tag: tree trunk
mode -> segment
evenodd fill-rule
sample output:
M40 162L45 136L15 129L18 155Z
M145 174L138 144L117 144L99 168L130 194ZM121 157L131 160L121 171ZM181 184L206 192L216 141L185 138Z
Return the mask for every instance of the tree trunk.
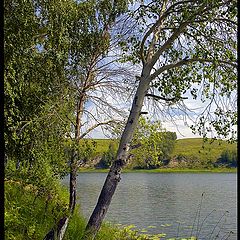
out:
M57 224L56 228L52 228L47 234L44 238L43 240L62 240L69 222L69 217L64 217L60 219Z
M96 206L89 220L86 228L85 239L94 239L97 233L106 214L119 181L121 180L120 176L122 168L126 163L129 148L133 135L134 131L136 128L143 104L143 101L149 87L149 77L150 71L145 68L140 79L140 82L138 87L133 101L131 110L129 115L128 120L121 138L119 147L116 159L113 163L110 169L102 189Z
M76 182L77 174L77 167L76 160L72 160L71 162L70 171L69 190L69 210L71 214L73 213L75 208L76 202L76 190L77 180ZM72 151L74 152L72 158L75 159L77 157L75 151L75 150Z
M47 234L44 239L45 240L62 240L63 238L69 222L70 217L73 213L76 205L76 187L77 183L76 178L77 180L78 160L78 155L77 151L74 146L72 150L70 161L70 170L69 191L69 215L62 218L61 218L57 224L56 228L52 228ZM86 98L86 94L82 93L79 98L79 101L77 107L77 112L75 130L75 142L78 146L80 138L81 122L81 121L83 113L84 105Z
M76 202L76 189L77 181L76 183L78 164L78 154L76 149L75 148L76 147L79 145L80 135L81 126L82 126L81 122L83 114L85 99L86 101L86 95L83 91L79 97L79 101L77 107L77 112L75 130L75 142L77 146L74 146L74 149L72 151L71 161L70 164L70 172L69 191L70 196L69 201L69 209L71 214L72 214L75 208Z

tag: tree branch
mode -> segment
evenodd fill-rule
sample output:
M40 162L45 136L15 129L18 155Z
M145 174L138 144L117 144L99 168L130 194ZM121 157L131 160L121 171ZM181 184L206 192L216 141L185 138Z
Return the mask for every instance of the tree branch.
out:
M152 59L149 64L148 64L151 69L155 64L159 58L162 53L171 45L174 41L184 30L190 23L195 22L195 18L200 15L203 15L203 13L214 8L219 5L208 6L206 3L201 6L187 19L180 24L180 25L173 33L169 38L156 52L153 56ZM197 21L199 21L198 19Z
M193 2L193 0L190 0L186 1L181 1L174 4L169 7L162 15L152 26L146 33L143 38L140 46L140 52L141 58L143 62L144 63L145 63L145 59L143 54L144 44L148 37L154 32L157 27L159 27L163 19L167 17L171 12L172 9L178 5L187 3L192 2Z
M81 139L87 135L89 133L96 128L100 126L105 125L116 122L115 120L109 120L109 121L98 123L94 125L88 129L87 128L86 132L81 135L80 138Z
M216 18L210 21L212 22L217 21L221 21L230 23L237 26L238 25L237 22L235 22L229 19L223 18Z
M167 98L160 96L159 96L152 94L148 93L144 96L151 97L152 97L157 100L172 101L174 101L182 99L189 99L186 97L179 97L181 98L177 97L171 98Z
M151 60L149 65L151 66L149 67L153 67L156 62L159 58L162 53L169 47L178 36L182 33L185 28L189 23L187 22L185 22L181 24L171 36L157 51L153 56Z
M151 73L150 79L152 80L158 76L158 75L167 70L174 68L181 67L181 66L190 64L194 62L198 62L202 63L211 62L211 63L216 62L224 64L228 64L229 65L237 68L237 63L233 62L226 61L222 60L209 59L193 58L191 59L184 59L176 63L169 64L162 67L157 70L152 74Z
M138 148L142 146L142 144L140 143L134 145L130 145L130 150Z

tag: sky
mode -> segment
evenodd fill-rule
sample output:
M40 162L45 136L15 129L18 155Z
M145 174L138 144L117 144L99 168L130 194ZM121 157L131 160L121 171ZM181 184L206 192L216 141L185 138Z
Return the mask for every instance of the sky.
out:
M163 117L161 120L161 116L157 116L153 114L155 113L150 113L150 115L151 119L156 120L160 120L162 124L163 128L164 128L168 131L176 132L177 136L178 139L189 138L197 138L201 137L201 136L197 134L193 134L192 131L189 126L191 125L191 123L188 119L182 120L183 119L175 120L174 123L169 120L165 120L164 122ZM102 131L100 127L96 129L89 134L89 137L98 139L107 138ZM202 104L200 100L185 100L185 104L191 109L197 106L200 107L202 107L206 104ZM131 99L130 102L128 103L131 103Z
M162 124L163 128L165 128L167 131L176 132L177 136L177 139L192 138L196 138L203 137L198 134L194 134L189 126L194 123L188 118L182 116L184 116L181 111L176 110L174 114L176 118L175 119L173 123L170 119L168 119L163 116L154 114L153 110L152 108L152 112L150 108L143 107L143 111L148 111L149 113L147 116L152 120L160 120ZM184 100L183 100L188 109L194 110L194 113L190 112L189 111L189 115L193 120L205 109L209 102L207 100L204 104L200 99L192 99L191 95L188 92L187 95L188 99ZM105 136L100 127L91 132L91 133L88 137L100 139L105 138L109 138ZM128 99L125 106L129 110L132 103L132 99ZM232 127L236 130L237 126ZM216 137L216 133L213 132L213 133ZM213 103L213 105L213 110L215 107ZM208 135L209 138L212 135Z
M167 122L163 122L162 124L164 128L169 131L176 132L177 136L177 139L190 138L197 138L202 137L197 134L198 135L194 135L189 127L185 125L184 124L182 121L180 121L175 124L177 124L177 128L174 124ZM103 133L99 127L98 129L97 129L90 134L91 138L98 139L107 138Z
M174 110L170 111L171 114L174 118L174 122L166 115L156 114L156 112L162 112L151 107L154 105L149 100L149 106L147 109L147 102L145 102L142 111L146 111L149 112L148 117L152 120L160 120L163 126L167 131L176 132L178 139L189 138L201 138L202 136L193 133L190 127L193 123L185 114L175 106ZM193 99L189 89L183 96L188 98L183 100L183 102L187 109L192 110L187 112L189 116L194 120L202 113L210 101L209 99L204 102L201 101L201 90L198 94L197 99ZM111 103L118 108L120 107L128 111L127 116L129 112L132 104L132 100L136 89L136 86L135 86L131 95L128 98L124 97L121 102L120 99L116 97L116 93L114 96L104 94L107 102ZM106 137L99 126L98 128L91 132L87 137L98 139L108 138L108 135ZM89 102L88 107L92 114L95 114L95 110ZM211 109L212 111L217 108L213 101ZM213 136L207 135L210 138L218 135L213 131ZM166 109L166 106L161 106L160 109ZM136 70L136 72L139 73L141 68ZM236 126L232 127L236 130ZM98 95L102 98L103 96Z

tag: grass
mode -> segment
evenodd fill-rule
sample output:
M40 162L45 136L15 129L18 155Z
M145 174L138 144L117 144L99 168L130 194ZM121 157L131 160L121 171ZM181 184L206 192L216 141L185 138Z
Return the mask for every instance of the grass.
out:
M201 138L187 138L185 139L178 139L176 142L175 147L171 155L171 157L178 155L182 155L189 156L195 155L199 156L200 159L206 159L206 157L209 159L215 159L219 158L222 152L223 151L228 149L229 150L237 150L237 144L235 143L231 144L226 141L222 140L217 140L210 144L209 142L203 144L203 139ZM110 142L115 142L117 145L116 140L106 139L91 139L96 143L95 152L96 150L96 155L101 155L108 150L108 149Z
M203 139L201 138L188 138L186 139L180 139L176 141L175 147L171 155L171 157L178 155L192 156L193 155L198 156L200 160L204 160L205 159L214 160L218 159L223 151L228 149L229 150L237 150L237 144L235 143L231 144L226 141L222 140L217 140L212 143L208 142L207 142L203 144Z
M5 206L4 217L5 239L18 240L25 239L29 239L35 240L42 239L49 230L54 224L57 220L61 218L68 206L68 199L66 191L61 190L61 194L53 194L50 200L49 195L44 195L40 194L39 189L31 184L26 184L23 182L10 180L6 180L4 184L4 189L5 201L4 208Z

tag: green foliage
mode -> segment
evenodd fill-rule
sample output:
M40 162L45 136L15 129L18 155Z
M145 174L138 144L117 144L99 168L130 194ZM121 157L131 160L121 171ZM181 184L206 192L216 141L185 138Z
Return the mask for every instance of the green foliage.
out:
M54 225L66 212L68 208L68 197L65 190L62 189L59 184L55 183L55 187L50 190L46 191L41 191L44 190L31 184L28 184L22 181L5 180L4 187L5 191L4 194L5 202L4 206L5 210L4 215L4 219L5 239L13 240L30 239L43 239L50 226Z
M75 160L81 164L85 164L95 157L96 153L96 144L95 140L87 139L81 139L77 142L73 139L67 141L65 151L69 157L68 159L70 159L72 156L72 152L75 151L76 158Z
M237 167L237 151L235 150L231 150L231 152L229 149L225 150L221 153L221 154L220 158L216 161L215 165L217 166L221 165L219 166L232 167Z
M77 204L76 209L71 217L69 224L63 239L66 240L81 240L84 235L84 231L87 223L83 216L80 213L79 204L78 206Z
M150 90L153 93L166 99L173 99L175 100L166 102L169 106L176 105L181 99L181 97L185 95L206 103L206 109L199 113L196 123L192 127L193 131L200 134L204 137L216 130L216 137L236 140L236 129L232 127L237 125L237 107L236 103L237 85L237 10L237 0L227 2L221 1L183 1L173 0L171 1L141 1L140 7L129 12L129 19L128 23L132 26L132 30L119 44L123 52L123 62L130 62L133 64L142 64L144 70L145 66L152 67ZM124 23L124 27L129 28L129 25Z
M5 91L4 112L5 116L4 133L6 156L6 173L7 177L14 176L22 177L29 182L31 178L33 184L36 178L39 178L38 182L45 182L44 178L54 175L59 177L66 174L66 164L67 160L64 152L65 144L64 140L66 133L70 131L70 126L66 120L71 114L69 110L73 107L72 100L66 97L71 94L70 89L66 88L67 84L63 68L63 59L67 57L67 51L60 39L63 26L59 25L54 25L53 19L49 18L46 26L46 15L39 13L41 6L40 2L24 1L4 1L5 15L4 21L6 25L4 39L5 62L4 77ZM59 34L56 34L54 39L50 37L54 28L57 28ZM61 50L57 51L55 43L61 44ZM48 46L48 51L44 51L44 46ZM62 18L67 17L65 14Z
M154 234L142 233L147 231L143 229L142 230L134 229L132 229L136 227L133 225L123 225L125 226L114 225L108 222L105 222L100 229L96 237L96 240L154 240L165 239L166 235L165 233ZM63 240L81 240L83 235L83 231L84 221L82 217L78 215L74 215L75 220L71 220L69 227L67 230L66 235ZM179 237L178 240L196 240L196 238L194 237L187 238L183 238ZM75 225L78 226L78 230L76 227L74 232L72 229L73 224L77 224ZM170 239L175 240L175 237Z
M159 121L153 122L142 117L139 121L139 125L137 130L134 135L132 143L133 146L138 144L141 146L131 151L132 157L131 163L132 167L137 168L155 168L163 165L165 160L169 157L169 155L173 149L176 138L176 133L168 132L162 128Z
M116 157L117 152L117 148L118 146L116 141L111 141L109 144L108 150L105 152L104 152L100 161L97 166L97 167L104 168L109 168L115 159Z

